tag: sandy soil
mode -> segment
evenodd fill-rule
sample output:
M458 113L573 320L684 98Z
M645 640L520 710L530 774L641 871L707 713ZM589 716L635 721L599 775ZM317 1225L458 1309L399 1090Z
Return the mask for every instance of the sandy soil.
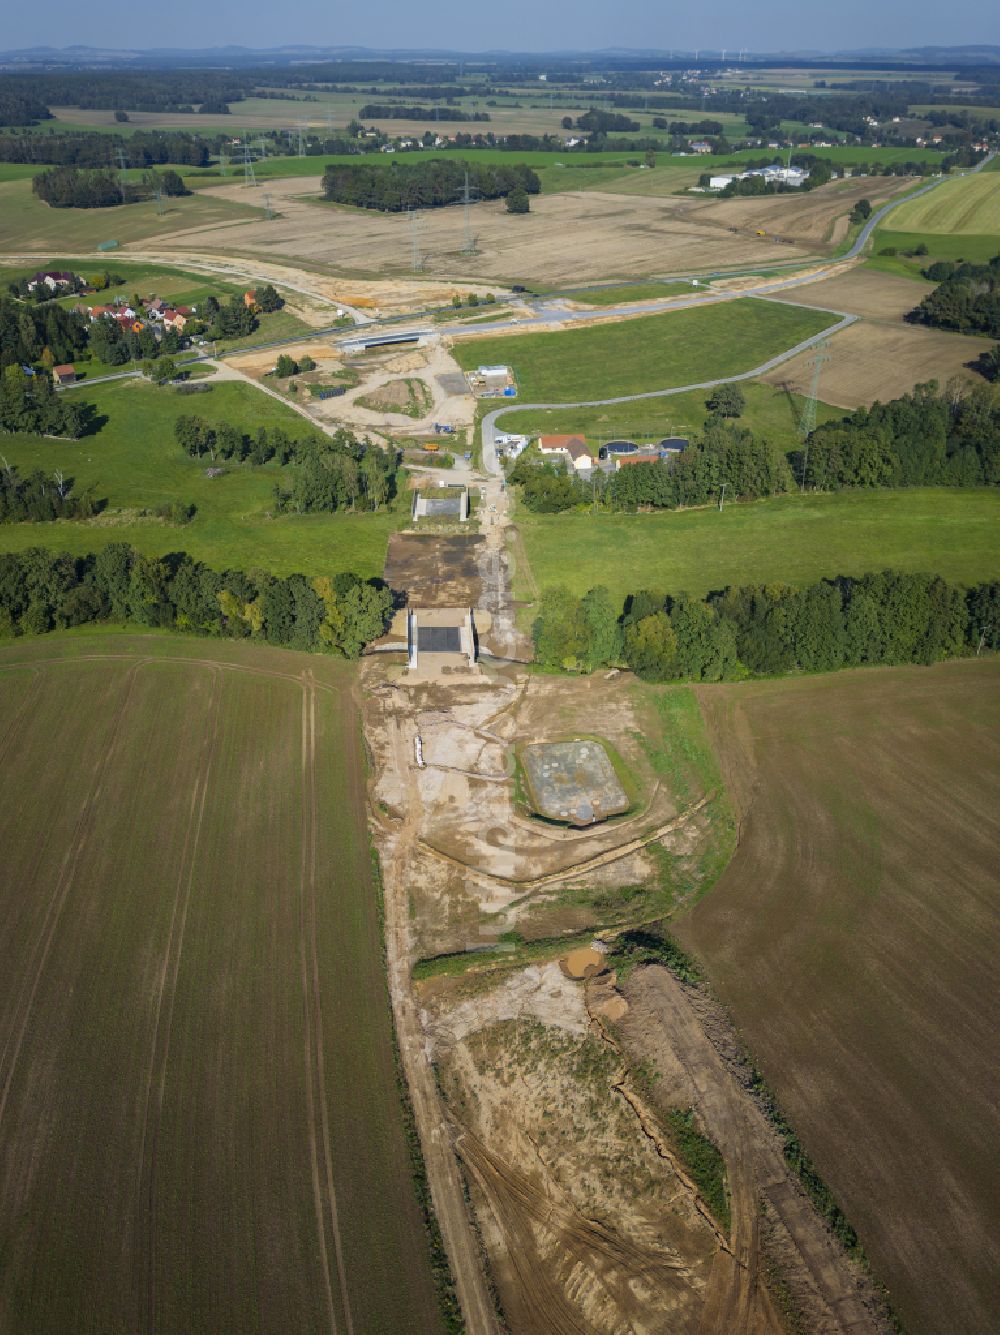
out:
M339 397L321 400L303 391L294 396L279 396L327 432L344 425L360 433L377 433L386 439L432 432L437 424L450 424L457 433L472 429L476 408L471 393L453 393L453 386L462 382L461 374L447 347L440 340L406 353L368 354L359 358L345 359L342 353L330 343L308 340L279 349L298 360L306 354L314 359L321 370L332 371L348 367L360 374L360 383ZM265 388L276 389L283 382L262 379L274 366L279 350L271 349L234 354L227 358L227 363ZM401 406L409 402L403 378L418 372L430 398L430 407L419 419L389 408L390 396ZM379 408L367 406L360 400L381 401Z
M735 219L715 217L712 211L723 206L714 201L678 199L658 200L587 191L536 197L527 217L510 218L499 200L473 206L473 224L480 253L465 256L463 209L435 209L420 216L418 239L426 275L439 277L438 290L451 293L444 278L496 284L519 280L553 283L581 282L613 273L630 276L774 261L775 245ZM302 197L316 192L316 181L271 182L271 192L281 216L273 220L173 232L160 243L179 252L214 250L276 254L370 276L404 274L411 267L412 225L408 217L340 209ZM206 193L239 200L243 186L212 187ZM780 247L780 259L791 259L807 252L793 245ZM339 290L347 301L347 282L339 280Z

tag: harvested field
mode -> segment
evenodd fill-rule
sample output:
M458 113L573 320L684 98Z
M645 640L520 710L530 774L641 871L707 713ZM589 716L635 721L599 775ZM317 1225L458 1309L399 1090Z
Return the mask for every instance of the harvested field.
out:
M843 237L834 235L835 219L846 218L859 198L867 198L876 206L912 187L913 182L905 178L884 177L835 181L813 191L766 196L723 199L713 196L695 196L670 200L666 206L673 216L689 225L735 230L745 236L752 235L759 229L812 251L826 252ZM656 184L642 176L627 178L608 187L609 192L639 196ZM779 259L796 252L783 246Z
M915 384L934 379L943 385L952 375L981 384L983 379L969 367L993 344L988 340L924 327L901 324L897 326L860 321L832 337L829 348L831 361L823 367L820 394L824 402L847 409L870 404L876 399L885 401L911 391ZM776 368L761 379L797 394L809 394L814 369L811 355L808 351ZM805 291L818 294L820 285Z
M6 873L0 893L0 1024L7 1039L0 1064L0 1327L42 1334L86 1330L320 1332L442 1329L397 1092L378 908L365 821L364 765L350 668L319 657L191 638L107 635L57 636L9 645L0 652L1 835Z
M801 256L809 252L791 245L777 249L771 240L731 233L722 222L687 215L685 201L632 198L593 191L570 191L533 198L530 215L511 218L500 201L482 202L471 209L479 254L463 255L465 240L462 208L427 209L421 216L420 245L426 274L451 279L577 285L587 280L741 266ZM330 205L318 200L318 182L304 177L269 183L279 217L242 226L171 229L158 243L174 252L219 250L281 257L333 266L366 277L400 274L410 265L411 225L405 214L385 214ZM198 194L219 202L240 201L247 192L240 185L212 187ZM696 208L717 207L698 200ZM573 246L566 246L566 235L573 235ZM2 188L21 188L22 182Z
M995 660L964 662L698 690L742 824L739 849L718 884L674 930L701 959L806 1148L856 1228L908 1331L993 1332L1000 1303L1000 1177L995 1148L1000 1139L1000 1089L994 1057L1000 1012L994 980L1000 933L996 904L1000 755L1000 666Z
M930 289L924 282L864 267L853 267L833 277L807 284L775 299L795 304L809 303L873 320L897 322L918 304Z

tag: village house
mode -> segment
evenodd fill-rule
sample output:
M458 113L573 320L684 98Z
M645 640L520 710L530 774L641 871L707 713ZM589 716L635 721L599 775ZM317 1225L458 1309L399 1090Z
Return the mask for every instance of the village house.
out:
M53 376L56 386L62 386L71 385L76 383L76 374L74 365L70 364L61 364L53 367Z
M33 292L40 286L44 286L51 292L68 288L75 288L77 281L76 277L71 273L66 271L40 271L28 280L27 287L29 292Z

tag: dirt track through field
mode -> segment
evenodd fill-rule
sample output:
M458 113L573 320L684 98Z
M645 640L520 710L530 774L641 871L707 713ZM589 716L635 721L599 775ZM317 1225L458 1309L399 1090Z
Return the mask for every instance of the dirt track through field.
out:
M149 1066L139 1149L137 1179L139 1184L135 1236L146 1245L138 1270L145 1271L144 1291L136 1307L137 1328L143 1324L151 1332L156 1328L156 1237L157 1147L162 1120L173 1013L198 849L203 825L208 787L218 741L220 706L220 673L214 672L201 762L192 788L190 810L178 867L169 932L157 989ZM160 1023L166 993L166 1009L161 1044ZM155 1109L150 1128L150 1112L155 1084Z

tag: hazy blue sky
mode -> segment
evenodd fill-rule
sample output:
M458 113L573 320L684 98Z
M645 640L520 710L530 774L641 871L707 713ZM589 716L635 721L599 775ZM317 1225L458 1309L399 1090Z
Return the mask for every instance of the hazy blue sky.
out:
M173 0L164 6L126 0L51 0L45 5L10 4L0 32L0 46L8 49L25 46L82 44L117 47L200 47L233 43L262 47L287 43L348 44L388 47L529 51L617 46L689 49L722 45L769 51L999 42L1000 9L986 0L953 0L946 6L926 0L849 0L825 5L794 0L720 0L710 5L653 0L618 0L612 4L572 0L436 0L423 4L405 0L370 0L351 4L312 0L277 5L271 0Z

